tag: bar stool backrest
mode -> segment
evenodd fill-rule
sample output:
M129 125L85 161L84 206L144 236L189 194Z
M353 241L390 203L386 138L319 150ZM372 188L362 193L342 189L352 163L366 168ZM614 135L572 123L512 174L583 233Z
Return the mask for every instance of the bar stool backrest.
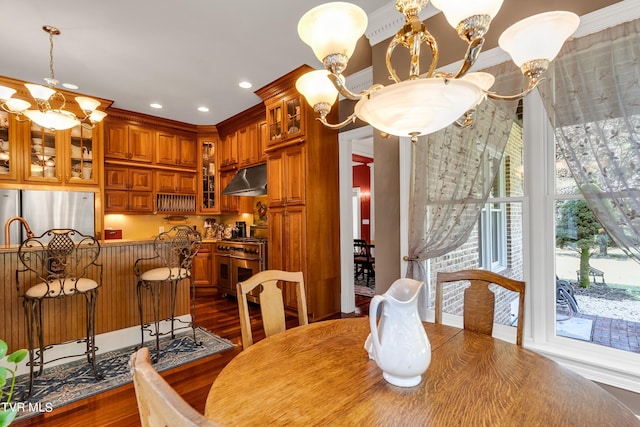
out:
M202 244L202 239L200 234L191 227L186 225L179 225L171 228L171 229L156 236L154 243L154 252L163 266L170 268L181 268L190 271L193 258L199 250Z
M50 284L54 283L62 288L55 292L47 292L42 296L51 297L63 297L79 291L78 286L82 279L92 277L100 287L102 280L102 266L97 262L100 254L100 244L95 238L72 229L50 229L41 235L29 238L22 242L18 250L18 255L23 267L19 272L24 273L32 278L24 282ZM20 292L20 285L18 281L18 292ZM93 267L97 270L92 272Z

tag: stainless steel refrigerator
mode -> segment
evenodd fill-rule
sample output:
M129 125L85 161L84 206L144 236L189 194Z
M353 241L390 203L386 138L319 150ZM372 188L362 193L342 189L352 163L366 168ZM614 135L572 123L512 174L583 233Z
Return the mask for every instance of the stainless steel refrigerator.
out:
M0 242L5 243L4 226L9 218L19 215L25 219L34 233L39 235L52 228L71 228L91 236L95 235L94 210L94 193L88 192L75 192L36 190L0 190ZM27 237L23 228L17 221L10 226L10 238L12 244L19 243Z

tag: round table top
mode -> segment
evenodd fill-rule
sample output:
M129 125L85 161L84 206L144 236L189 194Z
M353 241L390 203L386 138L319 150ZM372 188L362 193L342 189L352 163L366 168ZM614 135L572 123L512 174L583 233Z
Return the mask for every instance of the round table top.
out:
M373 426L410 425L423 426L456 425L521 426L525 425L568 426L604 425L619 426L640 425L639 421L629 409L599 386L546 357L502 340L444 325L423 323L432 347L432 360L419 385L411 388L396 387L386 382L374 360L369 359L363 346L369 331L368 317L319 322L294 328L260 341L238 355L225 367L212 385L206 404L205 415L210 419L227 426L240 425L350 425Z

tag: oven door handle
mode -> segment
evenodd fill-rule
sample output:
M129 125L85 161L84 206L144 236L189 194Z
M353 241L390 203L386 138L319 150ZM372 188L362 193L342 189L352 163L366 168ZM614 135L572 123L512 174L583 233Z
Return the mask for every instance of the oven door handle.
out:
M236 259L246 261L258 261L261 259L258 257L238 256L236 255L230 255L228 256L232 259Z

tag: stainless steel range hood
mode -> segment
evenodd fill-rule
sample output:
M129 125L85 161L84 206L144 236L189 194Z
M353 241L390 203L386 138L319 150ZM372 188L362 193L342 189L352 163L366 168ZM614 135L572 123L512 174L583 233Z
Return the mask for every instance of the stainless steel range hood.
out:
M240 169L227 186L223 189L222 194L224 195L247 196L258 196L267 194L266 183L267 185L266 164L262 164L256 166Z

